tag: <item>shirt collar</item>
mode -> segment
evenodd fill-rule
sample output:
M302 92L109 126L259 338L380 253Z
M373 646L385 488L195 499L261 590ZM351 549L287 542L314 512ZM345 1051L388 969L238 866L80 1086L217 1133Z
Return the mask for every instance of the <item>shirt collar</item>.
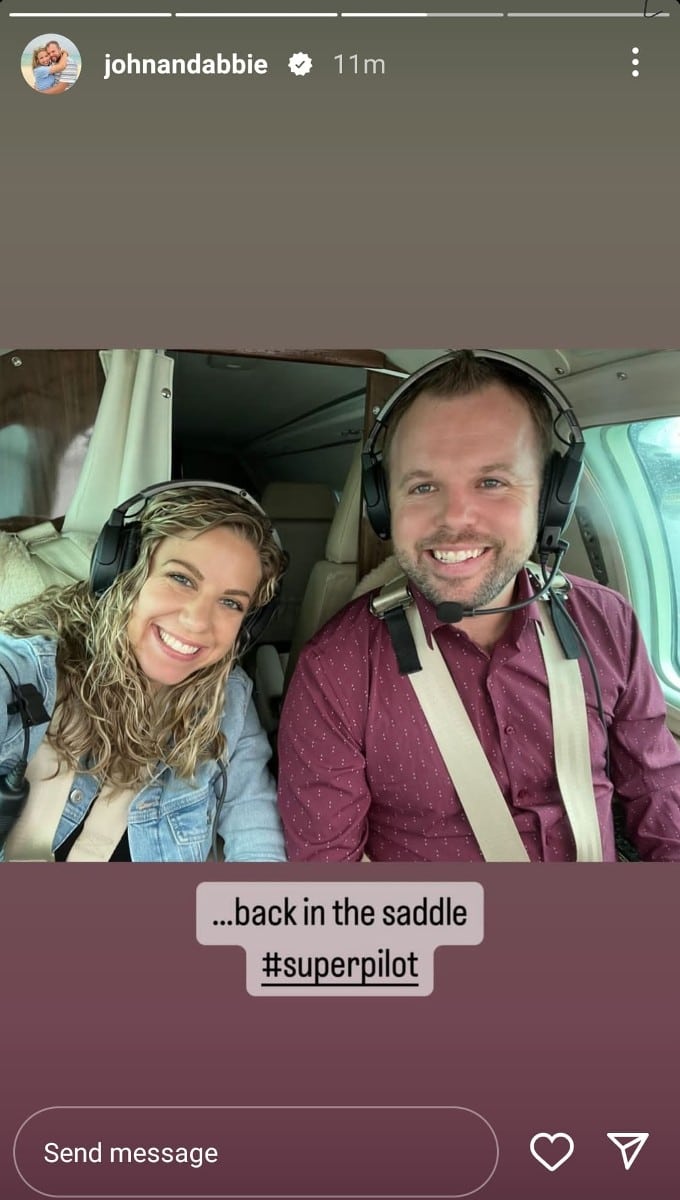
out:
M418 608L429 646L435 631L441 628L448 628L467 638L467 635L455 625L450 625L438 619L435 606L427 599L412 581L408 580L408 587ZM541 601L532 600L527 606L512 613L510 623L503 637L517 645L529 622L541 622ZM532 587L527 570L522 568L517 577L512 599L512 603L530 599L536 589ZM487 607L493 607L492 603Z

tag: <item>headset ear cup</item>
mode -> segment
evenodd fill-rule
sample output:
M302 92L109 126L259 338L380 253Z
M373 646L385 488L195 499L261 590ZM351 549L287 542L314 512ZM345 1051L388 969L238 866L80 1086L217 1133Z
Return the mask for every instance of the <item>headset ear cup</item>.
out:
M362 488L367 518L377 536L383 540L387 540L390 536L391 519L389 505L387 479L382 463L373 455L370 462L364 464L362 472Z
M561 456L557 451L553 451L546 465L539 503L537 541L540 554L544 555L554 551L556 547L562 532L561 505L556 504L556 498L559 487L562 463Z
M237 647L238 654L242 654L259 640L278 608L278 597L265 605L257 609L245 618L238 636Z
M580 479L583 467L583 443L575 443L570 445L564 455L560 455L558 451L553 451L546 467L539 503L539 512L537 542L541 554L554 552L572 516L576 504Z
M551 499L555 493L556 476L560 466L560 454L556 451L552 451L544 470L538 509L538 539L539 545L541 540L541 532L546 523L546 515L551 509Z
M277 581L273 597L264 605L245 616L236 643L236 656L242 656L261 638L280 606L283 581L290 562L290 555L282 549L279 536L273 531L284 558L284 567Z
M239 659L256 644L261 638L277 610L279 606L279 594L278 589L275 597L265 605L257 609L253 613L246 616L240 629L236 643L236 655Z
M94 595L100 596L109 589L119 574L130 569L137 560L140 546L141 530L137 523L125 526L106 523L99 536L91 559L90 580L90 588Z
M89 586L94 595L100 596L108 589L115 578L121 531L121 527L107 523L102 529L97 540L92 556L91 562Z
M124 527L123 532L120 549L120 564L118 568L117 574L120 574L131 569L136 563L138 559L141 543L141 526L137 521L132 524Z
M101 565L102 547L107 527L105 526L100 532L93 551L90 563L89 588L92 594L96 596L100 595L105 589L102 584L102 569Z

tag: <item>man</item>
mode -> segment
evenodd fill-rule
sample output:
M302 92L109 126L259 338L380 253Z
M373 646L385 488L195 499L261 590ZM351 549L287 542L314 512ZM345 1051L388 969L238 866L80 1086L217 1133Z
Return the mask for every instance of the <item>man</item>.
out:
M524 567L536 542L544 472L551 453L552 415L543 391L529 377L471 352L460 352L424 377L391 413L383 451L394 549L428 638L438 646L498 784L529 860L564 861L576 858L574 838L556 776L550 701L537 627L547 616ZM375 860L396 861L480 861L482 854L407 675L401 674L387 624L372 614L366 595L349 604L315 636L302 653L285 702L279 734L279 799L290 858L323 861ZM665 704L631 609L620 596L590 581L572 579L567 608L587 643L599 681L606 734L599 714L596 688L584 656L579 661L586 701L593 791L604 861L616 859L612 807L615 792L622 802L626 832L643 859L680 861L680 754L665 724ZM455 602L465 610L499 608L525 600L530 602L515 611L464 616L453 625L437 616L438 605Z
M34 51L32 61L34 88L43 94L50 95L60 94L67 90L70 85L62 82L62 71L65 64L65 54L63 64L60 58L54 64L46 47L39 47Z
M62 49L57 41L52 40L46 44L46 49L52 65L57 66L60 72L60 82L66 85L66 90L72 86L76 81L78 77L78 66L75 59Z

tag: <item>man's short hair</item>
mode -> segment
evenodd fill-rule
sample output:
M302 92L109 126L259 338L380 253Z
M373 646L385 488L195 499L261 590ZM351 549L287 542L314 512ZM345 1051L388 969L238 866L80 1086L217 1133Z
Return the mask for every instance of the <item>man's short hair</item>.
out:
M489 359L478 358L471 350L461 350L414 386L413 391L405 394L388 422L383 447L383 459L386 469L389 464L389 452L394 435L399 423L418 396L424 393L442 397L467 395L495 383L501 384L524 400L529 410L537 435L541 467L545 468L553 447L553 415L550 404L537 384L517 368Z

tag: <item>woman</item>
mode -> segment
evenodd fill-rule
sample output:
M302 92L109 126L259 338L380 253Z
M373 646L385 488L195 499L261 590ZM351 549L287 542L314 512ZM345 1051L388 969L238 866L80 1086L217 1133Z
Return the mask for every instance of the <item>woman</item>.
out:
M29 796L6 838L3 857L64 860L203 861L222 837L226 861L273 861L285 859L273 783L266 765L271 752L252 705L250 679L234 662L274 604L286 558L265 514L246 493L219 485L163 484L148 490L116 509L95 547L91 580L49 590L6 614L0 623L0 772L6 783L27 745ZM34 685L45 709L41 723L28 728L16 711L19 685ZM130 522L127 510L145 505Z
M46 47L39 47L33 52L32 65L35 89L44 94L53 95L67 91L71 85L61 81L60 76L66 65L67 57L66 51L62 51L59 59L54 64Z

